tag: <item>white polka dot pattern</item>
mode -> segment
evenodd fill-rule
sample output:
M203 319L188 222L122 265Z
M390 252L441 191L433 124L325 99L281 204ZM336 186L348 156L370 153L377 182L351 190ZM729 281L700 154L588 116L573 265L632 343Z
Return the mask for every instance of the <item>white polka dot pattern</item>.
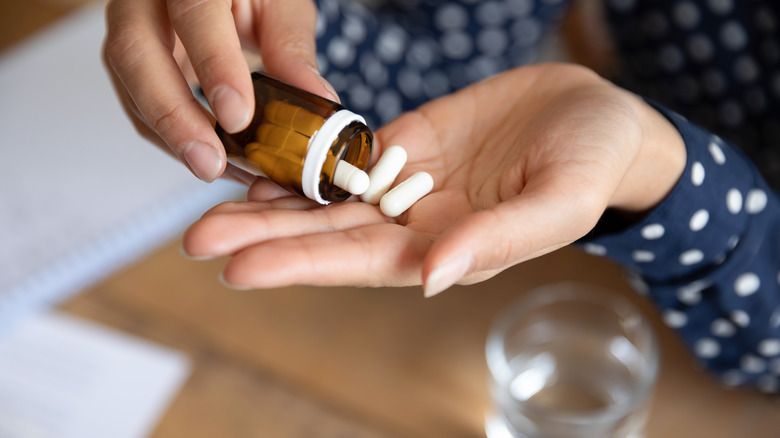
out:
M728 191L726 199L726 205L729 212L733 214L736 214L740 212L742 208L742 194L736 189L733 188Z
M733 336L736 332L736 327L731 322L727 320L722 318L718 318L713 321L710 327L711 333L716 336L724 338L728 338Z
M750 321L751 321L750 317L746 311L742 310L733 310L730 316L732 321L738 326L744 328L750 325Z
M709 359L719 356L721 348L719 343L715 339L709 338L704 338L697 341L694 345L694 353L701 358L705 359Z
M691 217L689 224L689 229L694 232L702 230L707 224L709 220L709 211L702 209L695 212Z
M642 237L648 240L653 240L661 238L665 234L665 229L662 224L655 223L653 224L649 224L642 228L641 233Z
M647 263L651 262L655 260L655 254L650 251L644 250L635 250L632 254L633 260L640 263Z
M772 328L776 328L780 327L780 307L774 310L770 316L769 323Z
M680 1L674 7L672 13L675 21L677 25L684 29L691 29L696 27L699 23L701 16L700 12L696 5L689 1Z
M732 0L706 0L710 10L714 13L721 15L726 15L730 13L732 8Z
M757 214L762 212L765 208L767 204L768 200L766 192L760 189L751 189L748 193L746 198L745 205L745 209L747 213L752 214Z
M703 184L705 176L705 169L701 162L693 162L691 173L691 180L692 184L696 186L700 186Z
M754 374L763 372L766 368L767 364L766 360L762 358L752 354L745 354L740 361L740 367L743 372L748 373Z
M706 280L699 280L682 287L677 290L677 297L680 302L689 305L697 305L701 300L701 292L712 284Z
M719 367L722 378L735 385L751 384L766 392L777 392L780 388L776 375L767 377L768 361L780 358L780 301L774 302L780 283L780 273L776 267L768 270L760 265L746 267L757 243L763 240L764 236L747 234L743 224L777 214L774 194L762 185L757 186L755 176L750 172L735 178L730 172L732 167L744 166L744 160L733 152L730 145L716 136L697 130L695 142L683 132L689 151L688 177L680 180L671 200L666 201L634 228L623 232L620 239L600 238L588 243L598 243L604 254L632 267L651 279L646 294L661 303L664 324L682 333L695 355L708 366ZM704 272L717 276L680 284L659 282L657 278L685 278ZM669 119L675 121L678 127L685 126L683 120L670 114ZM762 250L770 250L772 245L765 245Z
M720 43L727 49L735 51L743 49L747 43L747 33L743 26L737 22L733 21L730 21L723 25L720 31Z
M738 296L745 297L753 294L759 289L760 285L760 279L756 274L751 272L747 272L742 274L738 276L734 283L734 290Z
M317 0L319 11L315 30L320 50L317 57L321 72L334 86L346 107L360 112L372 126L389 122L402 112L415 108L423 103L512 67L536 61L544 34L558 24L570 0L451 0L438 2L410 0L397 1L397 10L379 13L353 0ZM371 91L344 92L360 85L370 86ZM378 95L392 104L389 108L379 104Z
M758 345L758 351L762 356L767 357L771 357L775 356L780 355L780 339L774 338L769 338L761 341Z
M688 319L686 314L678 310L672 309L667 309L663 314L663 319L666 325L672 328L677 329L681 328L687 324Z
M717 164L721 165L725 164L726 160L725 154L723 152L721 148L716 141L712 141L709 145L709 151L713 159Z
M704 255L702 251L698 249L690 249L680 254L679 258L680 264L688 266L693 265L699 263L704 259Z
M607 254L607 251L605 247L601 245L591 243L587 243L584 247L584 250L589 253L593 255L603 256Z

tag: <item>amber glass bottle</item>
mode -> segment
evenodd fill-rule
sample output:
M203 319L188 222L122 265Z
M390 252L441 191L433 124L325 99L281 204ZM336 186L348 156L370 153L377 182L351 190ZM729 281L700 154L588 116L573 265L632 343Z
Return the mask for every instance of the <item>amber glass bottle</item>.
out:
M373 136L362 117L347 110L337 103L289 85L262 73L256 72L252 74L256 102L254 118L246 130L233 134L227 134L218 124L216 130L225 147L229 163L253 174L270 179L290 191L324 204L343 201L349 197L350 193L334 184L334 177L337 167L343 160L363 171L368 167L371 155Z

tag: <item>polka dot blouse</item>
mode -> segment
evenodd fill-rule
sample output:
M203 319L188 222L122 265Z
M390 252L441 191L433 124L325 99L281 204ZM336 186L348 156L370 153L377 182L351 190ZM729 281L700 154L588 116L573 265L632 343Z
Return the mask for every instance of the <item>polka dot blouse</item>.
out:
M639 223L625 229L611 223L608 213L588 237L578 243L585 251L617 261L629 271L635 287L656 303L666 323L677 331L703 365L729 385L750 385L767 392L780 392L780 206L776 190L780 183L780 2L768 0L605 0L608 21L623 65L614 82L645 97L678 128L686 144L688 159L685 173L669 196ZM568 7L568 0L318 0L318 60L322 73L339 94L345 106L365 116L374 128L421 104L502 71L536 61L550 33L554 32Z
M658 106L677 127L686 143L688 160L684 174L669 196L641 222L627 229L611 226L607 217L581 245L587 252L608 257L620 263L630 272L634 288L650 297L658 306L667 325L677 330L699 360L729 385L752 384L767 392L777 392L780 373L780 206L778 199L757 170L745 156L719 137L692 124L677 114Z

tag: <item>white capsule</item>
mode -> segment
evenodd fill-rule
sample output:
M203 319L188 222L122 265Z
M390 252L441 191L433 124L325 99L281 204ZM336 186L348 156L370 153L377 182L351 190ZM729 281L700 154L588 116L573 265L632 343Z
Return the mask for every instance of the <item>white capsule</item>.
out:
M358 168L347 162L342 160L337 164L333 178L333 183L334 185L347 191L352 194L357 195L364 193L369 186L369 176L364 172Z
M380 201L380 208L383 214L389 217L396 217L408 209L416 202L431 191L434 185L433 177L428 172L417 172L385 194Z
M379 203L381 199L390 188L407 161L407 154L404 148L396 145L392 146L385 150L380 158L369 173L370 182L368 188L361 196L361 200L374 205Z

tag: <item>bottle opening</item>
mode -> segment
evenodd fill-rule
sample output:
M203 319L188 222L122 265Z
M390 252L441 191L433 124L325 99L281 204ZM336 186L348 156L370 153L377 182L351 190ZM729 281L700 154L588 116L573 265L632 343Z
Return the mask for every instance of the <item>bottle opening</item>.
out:
M312 136L302 174L302 186L305 196L316 201L321 204L327 204L334 200L343 200L350 196L349 192L332 185L335 168L340 160L345 160L356 167L366 169L370 156L370 146L367 150L364 144L370 145L371 138L367 131L353 130L349 138L342 138L346 129L353 124L365 125L365 120L360 116L345 109L337 112L327 119L320 129Z

